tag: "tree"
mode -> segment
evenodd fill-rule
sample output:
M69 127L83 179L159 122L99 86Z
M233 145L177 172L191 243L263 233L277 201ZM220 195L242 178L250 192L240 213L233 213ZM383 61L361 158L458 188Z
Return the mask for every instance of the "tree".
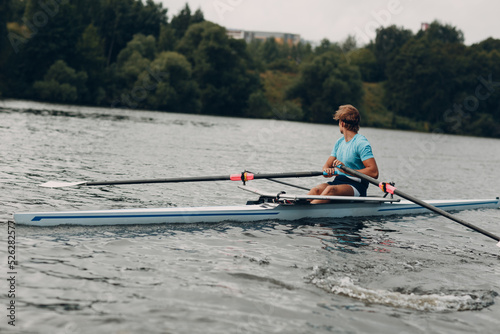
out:
M11 15L10 0L0 0L0 96L3 89L3 83L7 80L4 76L4 67L11 52L10 44L8 38L7 39L8 33L6 22L7 24L7 18Z
M291 50L291 58L298 64L299 64L311 57L312 57L313 53L311 44L309 43L304 43L300 42L296 45L293 45L292 49Z
M127 47L121 50L117 57L117 62L112 66L115 76L113 81L115 86L113 96L117 99L122 101L125 106L135 108L139 106L139 102L144 105L145 98L133 90L136 83L140 75L149 68L151 63L154 59L155 55L155 38L152 36L145 36L141 34L137 34L127 43ZM116 102L112 103L117 106ZM132 102L128 102L130 99Z
M363 81L368 82L376 82L380 80L383 76L380 72L380 68L374 53L372 52L371 48L366 47L364 48L358 49L348 53L347 56L352 65L358 66L359 69L362 76Z
M456 99L456 95L461 89L463 67L461 58L465 52L465 46L458 44L448 44L438 41L431 42L427 39L413 39L402 47L400 52L388 66L387 71L388 80L386 86L387 101L388 108L399 114L418 120L435 123L442 121L444 112L451 107Z
M386 72L387 64L391 62L399 53L401 47L413 37L413 34L410 30L392 25L386 28L379 28L376 35L375 42L371 45L369 47L373 52L376 58L379 68L376 72L377 75L375 79L377 81L382 81L386 79Z
M0 8L2 8L0 12L3 12L6 16L6 20L2 22L15 22L20 23L22 22L22 18L25 10L25 5L24 0L3 0L1 1L0 2ZM2 6L1 3L5 3Z
M334 52L328 52L315 57L311 63L302 65L297 83L287 92L287 98L300 98L304 110L305 120L309 121L322 123L331 122L332 115L338 106L347 103L355 105L359 105L363 94L361 76L357 67L348 64L344 57Z
M86 88L85 83L87 79L87 74L84 72L77 72L71 68L62 60L58 60L51 66L45 75L43 81L38 81L34 83L34 90L36 91L37 97L43 100L58 102L78 102L80 99L80 95L85 93Z
M325 38L321 40L320 45L315 48L314 51L315 55L320 55L327 52L333 52L342 53L342 50L338 43L333 43L328 40L328 39Z
M147 101L149 106L155 109L176 112L199 113L201 109L200 92L196 83L192 78L192 70L191 65L183 55L175 52L161 52L151 64L151 68L143 72L135 86L142 85L145 89L150 88L151 92L148 96Z
M175 36L175 31L170 25L165 24L161 26L159 40L158 38L158 43L157 50L161 52L162 51L173 51L175 48L177 41L176 37Z
M272 38L267 38L263 44L262 45L262 57L265 63L270 63L277 60L277 59L281 58L280 49L279 45L276 43L275 38L271 37Z
M173 17L170 24L174 31L174 35L177 40L181 39L184 35L188 29L190 25L203 22L204 20L204 16L200 9L197 10L194 15L191 15L191 11L189 5L186 3L185 7L179 12L179 14Z
M129 59L132 54L136 52L146 59L152 60L155 58L156 48L156 41L155 37L151 35L147 36L140 34L136 34L127 44L126 48L122 49L119 54L117 58L118 64L122 64Z
M22 80L31 85L35 80L40 80L55 60L60 59L73 68L77 67L76 60L77 58L75 46L86 27L81 24L82 18L74 4L67 2L55 3L55 5L48 10L43 3L33 0L27 1L25 18L26 26L29 30L24 44L19 46L19 52L17 58L18 65L22 70Z
M358 48L356 38L354 35L348 35L348 37L341 43L340 47L343 53L346 54L350 52L354 51Z
M498 73L500 73L500 50L495 48L496 43L492 40L486 40L484 45L480 48L473 46L467 49L466 53L461 57L459 66L463 69L460 76L461 80L461 88L456 101L462 105L463 114L467 119L459 124L447 124L451 132L455 132L466 133L475 135L500 137L500 90L498 87Z
M193 77L198 83L201 91L202 113L235 116L243 115L248 105L249 96L259 88L259 80L257 75L250 72L248 64L252 61L247 51L245 41L230 39L226 34L225 29L213 23L206 21L191 25L179 43L178 51L186 56L193 66Z
M155 4L152 0L148 0L145 6L142 1L128 0L102 0L102 9L96 17L95 24L98 28L101 35L104 39L105 49L108 66L115 61L118 54L132 38L136 34L141 33L145 35L151 35L157 38L159 37L161 24L166 24L167 20L166 14L167 10L162 8L162 4Z
M105 79L105 68L106 60L104 54L104 43L98 32L97 28L93 24L89 24L81 36L76 45L76 50L78 70L86 71L88 75L87 85L90 95L84 98L84 102L99 105L104 99L106 94L103 86L103 82Z
M422 30L415 36L418 38L424 38L430 41L438 41L444 43L448 43L455 44L453 43L464 44L464 36L463 32L455 27L448 24L443 24L436 20L432 22L426 30Z
M500 41L499 39L495 39L490 37L485 40L484 40L479 43L475 44L470 47L473 49L478 49L483 50L489 52L495 50L496 50L500 52Z

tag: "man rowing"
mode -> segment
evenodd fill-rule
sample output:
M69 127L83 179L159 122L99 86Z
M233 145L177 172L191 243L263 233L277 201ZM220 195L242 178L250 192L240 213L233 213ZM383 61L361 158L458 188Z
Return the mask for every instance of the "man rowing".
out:
M337 165L344 165L376 179L379 174L377 165L370 144L366 138L358 133L359 129L360 117L359 111L353 105L342 105L336 112L333 119L338 120L340 132L343 136L338 139L332 151L331 155L323 166L323 171L327 173L326 177L336 176L332 181L318 185L310 190L309 195L338 196L366 196L369 183L361 179L347 174L335 168ZM328 203L328 200L312 200L312 204Z

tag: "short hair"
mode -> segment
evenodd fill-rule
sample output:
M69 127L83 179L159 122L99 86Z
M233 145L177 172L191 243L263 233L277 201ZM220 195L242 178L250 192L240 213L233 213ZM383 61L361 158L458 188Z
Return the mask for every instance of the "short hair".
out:
M360 115L359 111L355 107L351 105L341 105L334 115L333 119L345 122L345 128L350 131L359 132Z

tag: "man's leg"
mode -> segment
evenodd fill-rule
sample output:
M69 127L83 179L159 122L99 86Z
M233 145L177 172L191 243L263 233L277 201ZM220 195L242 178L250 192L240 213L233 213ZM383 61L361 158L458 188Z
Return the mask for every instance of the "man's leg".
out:
M309 191L308 195L321 195L322 193L329 185L328 183L323 183L313 188Z
M327 185L324 189L320 194L320 195L325 196L354 196L354 192L353 187L347 184L333 185L328 185L327 183ZM327 200L314 200L310 202L312 203L310 204L317 204L328 203L331 201Z

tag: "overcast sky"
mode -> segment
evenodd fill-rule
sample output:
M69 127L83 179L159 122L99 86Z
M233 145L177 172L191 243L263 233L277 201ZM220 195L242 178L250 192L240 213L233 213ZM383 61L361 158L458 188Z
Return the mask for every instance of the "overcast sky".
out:
M354 35L360 46L374 38L376 27L394 25L406 27L416 33L424 22L431 22L436 19L446 24L451 24L464 32L465 42L468 45L479 42L489 37L500 39L500 1L495 0L349 0L212 0L155 0L163 3L163 7L168 9L169 20L188 3L192 11L201 8L206 19L228 28L248 30L295 33L300 34L303 39L317 42L326 37L333 42L343 41L348 35Z

